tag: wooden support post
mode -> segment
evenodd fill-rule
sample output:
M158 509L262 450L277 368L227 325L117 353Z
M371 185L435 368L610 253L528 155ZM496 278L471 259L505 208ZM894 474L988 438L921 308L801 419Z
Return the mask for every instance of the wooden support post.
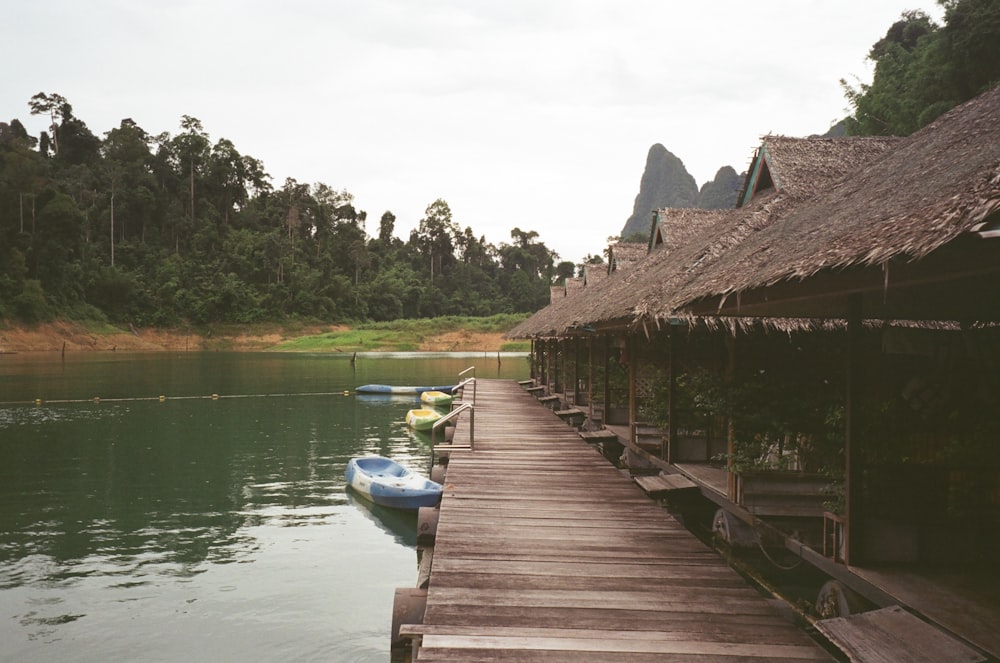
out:
M593 412L593 363L594 359L593 354L593 337L589 336L587 340L588 364L587 395L587 405L589 414L592 416Z
M573 337L569 343L572 354L571 375L568 376L571 381L571 387L566 391L572 395L572 406L578 404L578 393L579 363L578 359L579 349L579 341L578 337Z
M727 417L727 424L727 478L727 485L728 499L734 503L739 503L737 476L733 468L735 453L735 424L732 417ZM731 385L735 379L736 373L737 351L737 340L734 332L734 336L725 336L726 356L725 379L726 383Z
M668 394L667 411L668 422L667 433L661 455L668 463L672 462L674 443L677 435L676 404L677 397L676 390L676 367L678 356L678 326L670 325L668 335L668 343L667 390Z
M637 418L636 387L636 358L635 353L637 344L634 340L634 334L628 334L626 337L626 348L628 363L628 416L630 432L630 441L633 446L636 442L635 425Z
M864 380L863 370L864 366L863 348L864 334L862 323L862 295L854 294L848 299L847 324L847 356L845 464L845 564L859 563L861 543L859 534L861 530L860 521L864 516L861 498L862 469L861 454L861 431L862 425L860 413Z
M609 361L610 335L604 335L602 363L603 361L603 406L604 410L603 415L603 419L605 426L608 422L608 414L610 406L610 396L609 367L608 365Z

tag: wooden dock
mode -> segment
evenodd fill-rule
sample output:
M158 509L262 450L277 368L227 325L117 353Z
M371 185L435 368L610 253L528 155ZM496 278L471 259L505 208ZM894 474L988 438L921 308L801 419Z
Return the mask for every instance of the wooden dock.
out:
M748 660L801 661L833 660L826 650L776 611L772 604L637 486L582 439L579 434L514 381L480 380L475 408L475 449L450 453L426 592L423 622L400 625L400 635L411 638L416 662L530 661L731 662ZM468 421L460 422L454 443L468 444Z

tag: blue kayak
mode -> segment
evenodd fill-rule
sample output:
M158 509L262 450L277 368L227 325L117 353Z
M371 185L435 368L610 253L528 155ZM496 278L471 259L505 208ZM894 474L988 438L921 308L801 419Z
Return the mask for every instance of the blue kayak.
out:
M450 395L455 385L445 386L401 386L378 384L368 384L356 388L356 393L363 394L390 394L419 395L426 391L440 391Z
M420 507L435 506L440 500L443 489L441 485L409 470L409 469L393 460L382 456L364 456L350 459L346 469L347 483L362 496L379 505L401 509L409 509L414 510Z

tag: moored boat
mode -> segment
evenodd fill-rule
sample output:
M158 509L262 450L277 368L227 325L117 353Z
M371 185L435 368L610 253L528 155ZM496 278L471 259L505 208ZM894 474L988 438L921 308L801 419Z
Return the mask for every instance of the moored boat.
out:
M420 394L421 401L426 404L437 407L445 407L450 405L453 401L453 397L451 394L436 390L428 390L430 391L425 391Z
M439 391L449 395L452 391L455 385L437 386L405 386L378 384L369 384L357 387L355 391L360 394L407 394L418 395L426 391Z
M363 496L376 504L401 509L416 509L427 506L434 506L439 502L442 491L442 485L414 472L394 460L381 456L353 457L348 463L345 474L349 486Z
M420 409L412 409L407 412L405 420L407 425L412 428L419 431L424 431L431 430L434 424L443 414L433 409L422 408Z

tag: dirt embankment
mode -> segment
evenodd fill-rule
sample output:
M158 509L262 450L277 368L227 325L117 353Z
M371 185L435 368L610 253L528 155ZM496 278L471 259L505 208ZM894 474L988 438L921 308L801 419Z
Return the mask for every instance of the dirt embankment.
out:
M9 325L0 328L0 352L93 351L194 351L199 350L260 351L269 349L282 342L297 337L324 333L344 328L334 326L298 328L293 331L279 328L220 333L199 334L188 331L155 329L137 329L130 331L94 332L79 324L70 322L56 322L33 326ZM419 351L474 351L497 352L503 342L502 333L479 333L465 330L437 335L420 343Z

